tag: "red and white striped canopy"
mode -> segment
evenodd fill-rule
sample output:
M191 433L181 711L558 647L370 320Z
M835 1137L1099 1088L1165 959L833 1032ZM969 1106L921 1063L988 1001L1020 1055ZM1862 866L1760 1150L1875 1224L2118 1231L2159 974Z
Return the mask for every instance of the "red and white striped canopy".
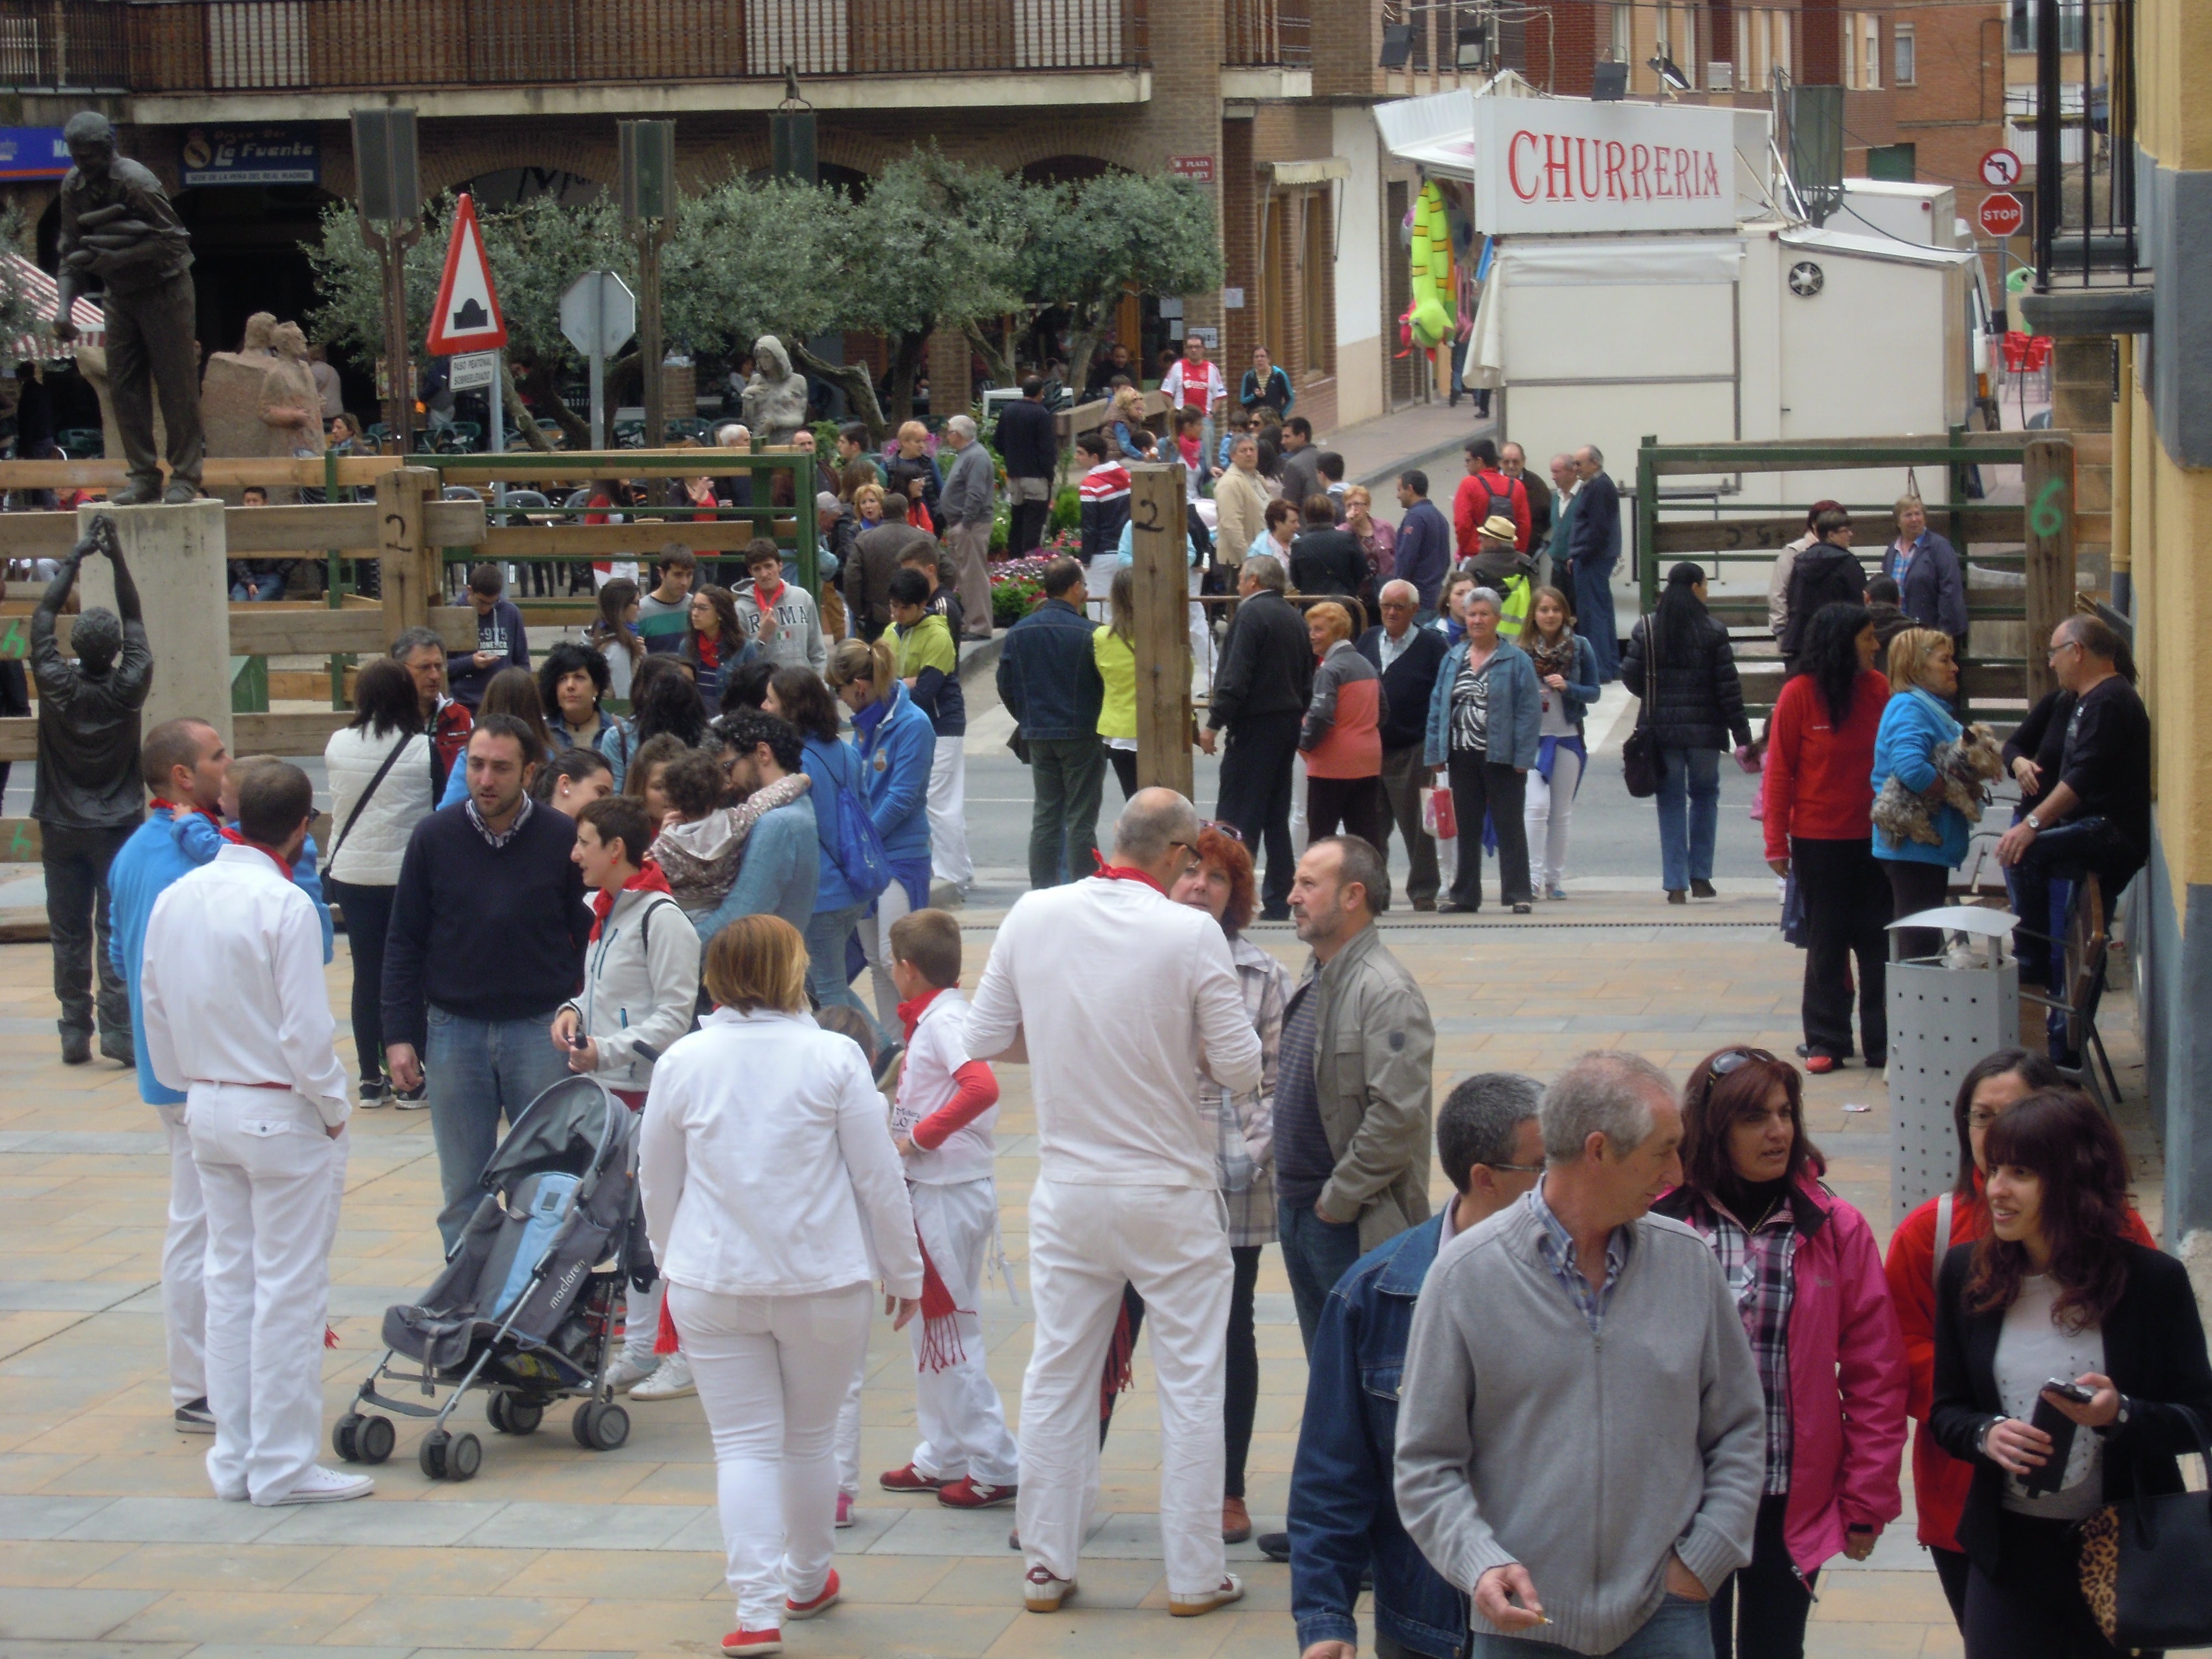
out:
M30 331L16 338L9 347L10 362L30 361L53 362L74 356L74 343L67 345L55 338L46 325L58 305L58 291L55 280L30 260L13 252L0 253L7 267L7 280L20 292L39 321ZM71 314L79 330L79 343L104 348L104 315L96 301L80 297L74 303Z

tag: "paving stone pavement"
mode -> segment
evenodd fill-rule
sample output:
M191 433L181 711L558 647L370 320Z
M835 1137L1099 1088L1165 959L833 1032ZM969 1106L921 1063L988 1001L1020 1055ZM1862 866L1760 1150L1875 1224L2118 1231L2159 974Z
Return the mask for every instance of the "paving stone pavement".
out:
M129 1074L106 1061L73 1070L58 1065L46 950L0 946L0 1659L289 1659L313 1650L390 1659L533 1649L562 1655L714 1654L732 1613L722 1578L710 1449L696 1400L634 1406L629 1443L608 1455L579 1449L557 1408L534 1437L494 1436L464 1407L486 1443L483 1472L469 1484L432 1485L414 1462L420 1426L406 1424L372 1499L337 1507L264 1511L212 1498L201 1463L209 1442L171 1429L157 1281L167 1175L161 1141ZM1051 1618L1024 1613L1006 1511L961 1515L872 1485L911 1452L914 1413L906 1340L878 1320L868 1358L859 1525L839 1537L846 1605L786 1633L793 1655L1079 1659L1142 1651L1168 1659L1283 1659L1296 1653L1286 1569L1233 1547L1249 1592L1237 1607L1196 1621L1168 1620L1157 1526L1158 1411L1144 1352L1107 1447L1101 1512L1086 1548L1081 1601ZM1546 1075L1583 1049L1623 1045L1679 1073L1714 1047L1742 1041L1787 1054L1796 1041L1800 957L1774 936L1771 899L1725 897L1674 924L1645 897L1599 900L1546 926L1390 917L1390 943L1425 984L1438 1024L1438 1087L1474 1069L1519 1068ZM359 1115L333 1264L335 1347L324 1370L332 1419L375 1358L381 1311L424 1288L437 1271L435 1164L426 1116L385 1110ZM1824 1572L1808 1650L1814 1656L1955 1656L1960 1650L1924 1554L1911 1543L1909 1511L1866 1567ZM1250 1462L1250 1504L1261 1528L1280 1526L1305 1377L1280 1259L1270 1250L1261 1279L1261 1399ZM1809 1131L1830 1157L1833 1182L1887 1233L1887 1103L1880 1079L1855 1068L1809 1082ZM1025 1202L1036 1164L1025 1067L1006 1067L998 1175L1006 1249L1025 1304ZM1025 1312L999 1290L984 1306L991 1370L1014 1417L1030 1340ZM989 945L991 915L965 916L971 976ZM1302 953L1286 928L1255 933L1296 969ZM343 1011L350 965L343 945L328 981Z

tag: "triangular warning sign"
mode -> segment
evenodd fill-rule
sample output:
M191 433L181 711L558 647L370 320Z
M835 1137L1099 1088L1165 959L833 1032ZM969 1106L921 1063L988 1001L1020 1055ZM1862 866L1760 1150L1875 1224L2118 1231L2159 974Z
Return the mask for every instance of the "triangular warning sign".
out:
M459 198L437 298L432 314L427 344L430 355L450 355L485 351L505 346L507 337L471 197L465 192Z

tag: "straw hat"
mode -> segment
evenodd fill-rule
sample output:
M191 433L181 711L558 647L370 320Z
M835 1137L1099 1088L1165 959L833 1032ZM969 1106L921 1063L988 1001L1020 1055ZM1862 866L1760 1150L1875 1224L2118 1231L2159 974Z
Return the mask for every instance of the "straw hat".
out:
M1500 543L1509 545L1516 544L1518 538L1518 528L1515 520L1504 514L1492 514L1480 527L1479 535L1483 540Z

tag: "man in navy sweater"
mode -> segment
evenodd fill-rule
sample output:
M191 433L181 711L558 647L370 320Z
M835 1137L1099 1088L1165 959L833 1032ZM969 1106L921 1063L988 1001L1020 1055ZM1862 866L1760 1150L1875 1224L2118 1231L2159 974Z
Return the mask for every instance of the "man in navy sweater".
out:
M403 859L386 942L382 996L387 1061L395 1085L408 1091L425 1082L445 1200L438 1224L449 1251L482 1194L475 1183L497 1143L502 1113L510 1122L538 1094L568 1073L550 1034L553 1015L580 985L591 921L580 868L571 860L574 821L530 799L532 734L514 716L487 715L475 725L466 754L468 795L417 823Z

